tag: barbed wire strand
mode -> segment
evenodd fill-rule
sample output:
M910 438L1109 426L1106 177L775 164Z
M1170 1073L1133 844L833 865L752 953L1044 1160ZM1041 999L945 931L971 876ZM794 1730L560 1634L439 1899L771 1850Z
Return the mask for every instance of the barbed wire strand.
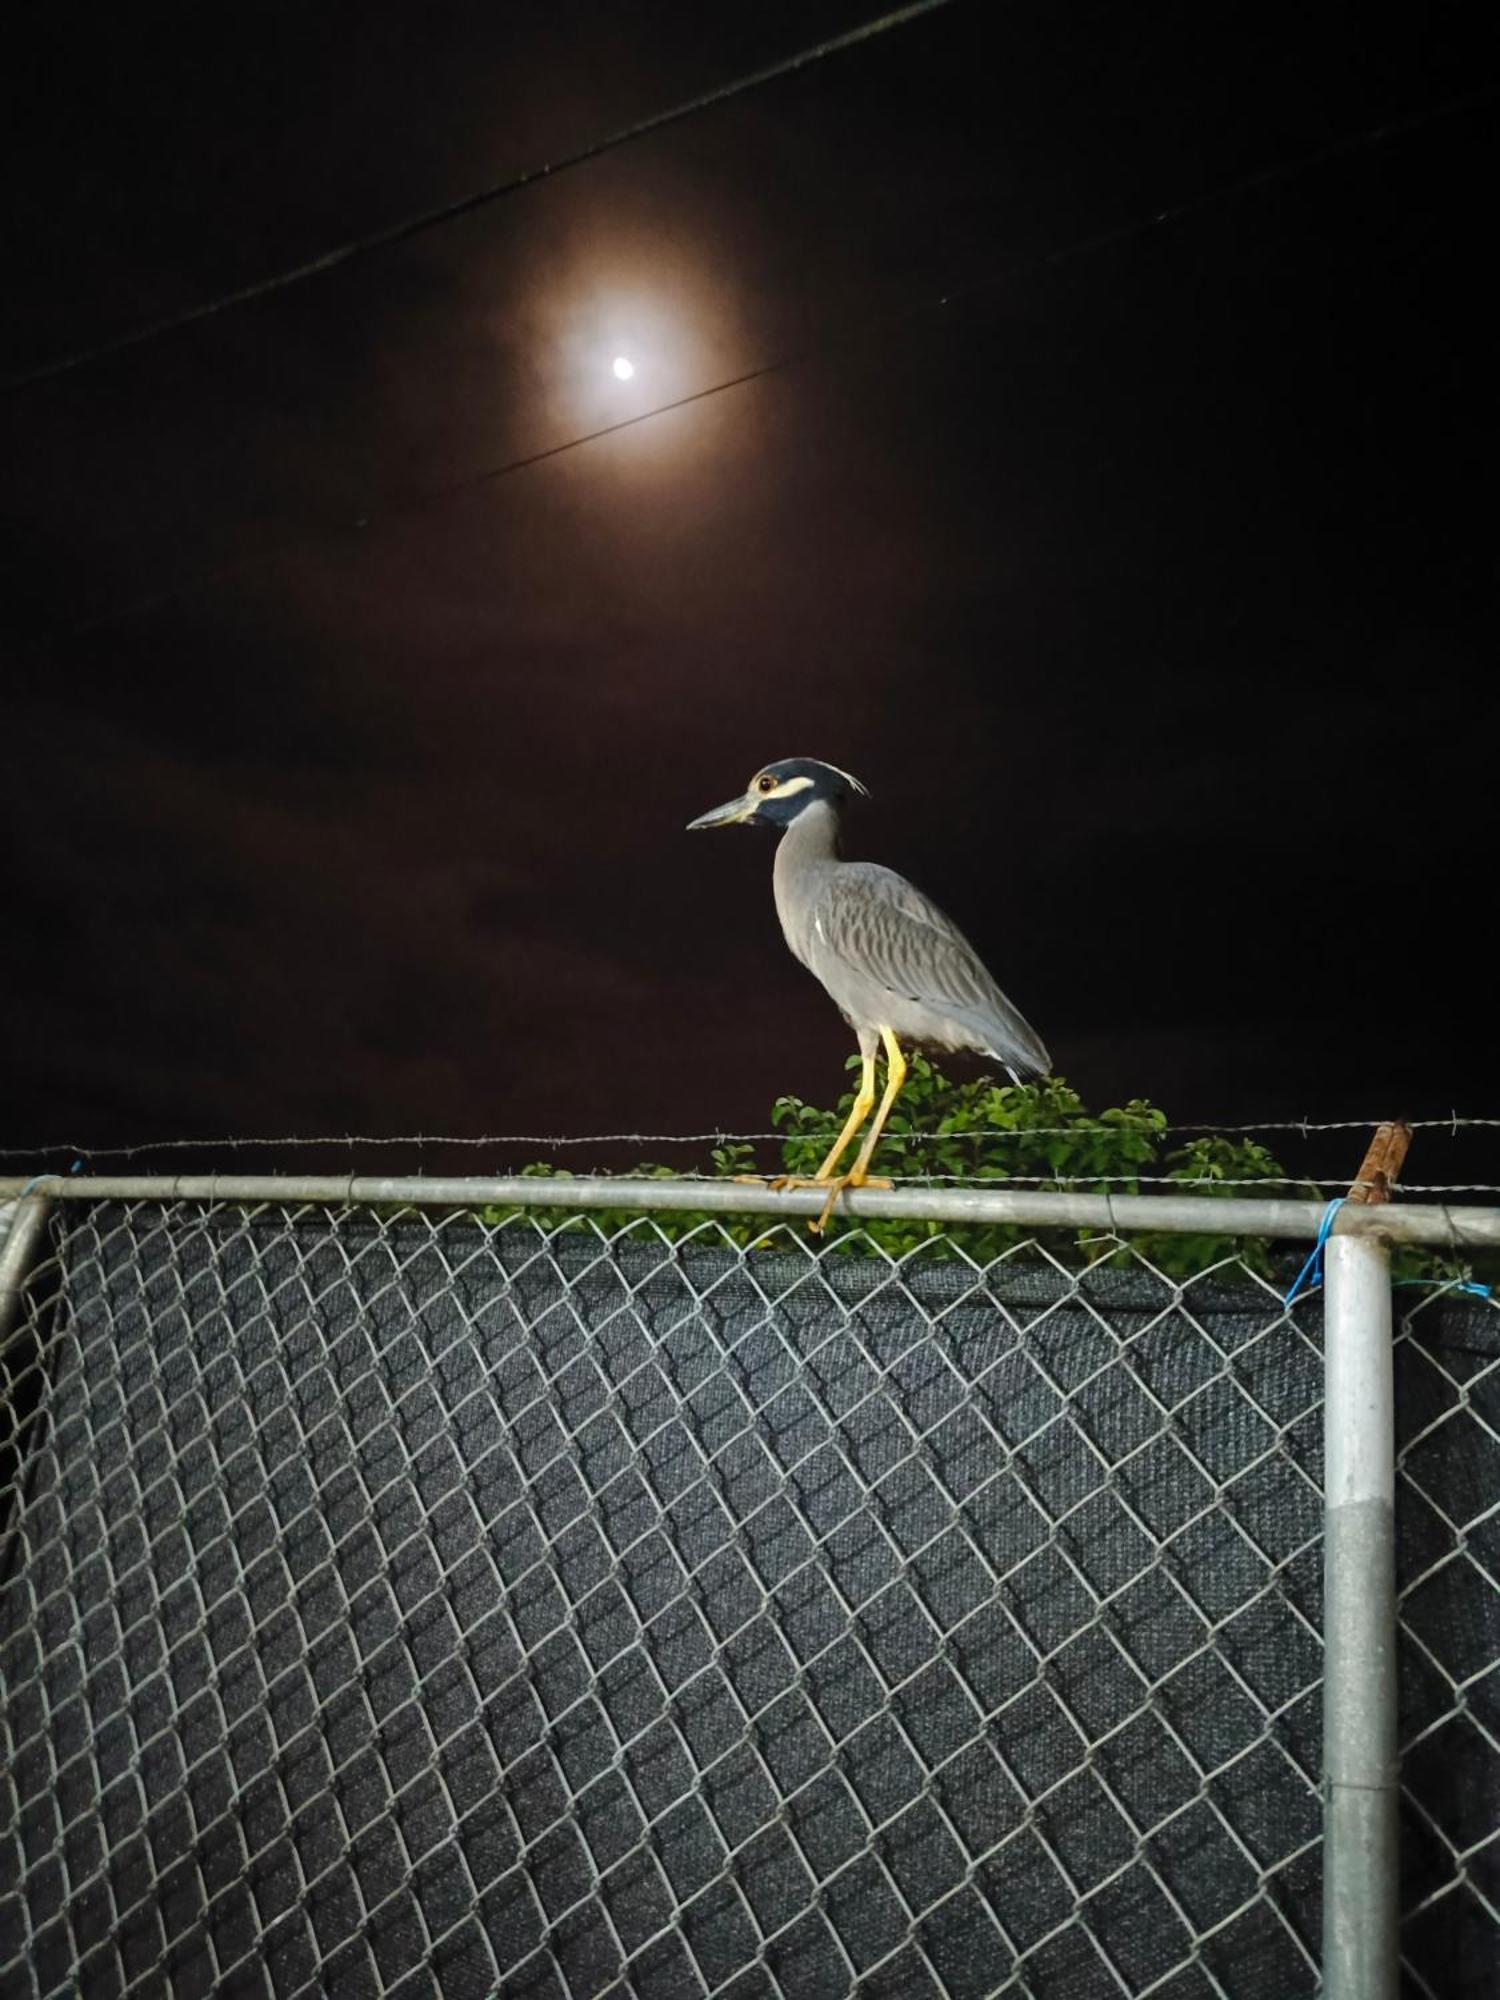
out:
M900 1184L949 1184L980 1189L996 1185L1023 1184L1047 1187L1114 1185L1168 1186L1179 1189L1202 1187L1230 1188L1277 1187L1294 1191L1305 1188L1382 1191L1386 1183L1350 1181L1345 1177L1321 1178L1289 1173L1274 1176L1246 1177L1138 1174L1125 1172L1070 1175L997 1173L981 1177L947 1174L881 1175ZM1500 1193L1500 1183L1413 1183L1399 1180L1389 1185L1392 1192L1413 1194ZM720 1177L695 1172L681 1177L709 1181Z
M20 1147L0 1146L0 1158L31 1159L62 1152L87 1160L136 1157L156 1152L242 1150L275 1148L444 1147L483 1148L541 1147L546 1149L614 1145L717 1145L805 1139L830 1142L841 1128L832 1124L826 1128L732 1131L719 1128L679 1133L628 1131L591 1134L408 1134L246 1135L148 1140L123 1145L89 1146L68 1142ZM1267 1132L1326 1133L1373 1130L1389 1120L1382 1118L1322 1120L1304 1118L1226 1123L1175 1122L1147 1129L1147 1136L1218 1134L1245 1136ZM890 1140L909 1146L1080 1136L1080 1132L1142 1130L1114 1123L1105 1127L1069 1125L1018 1127L983 1126L947 1133L888 1133ZM1402 1121L1412 1130L1457 1133L1471 1129L1500 1129L1500 1117L1453 1114Z
M1208 1187L1219 1191L1274 1188L1284 1190L1288 1199L1304 1199L1311 1192L1370 1190L1411 1195L1500 1194L1500 1183L1394 1183L1387 1191L1382 1184L1291 1175L1240 1177L1119 1173L1055 1174L993 1174L980 1177L949 1174L897 1174L880 1173L875 1184L900 1187L945 1186L976 1191L1003 1191L1008 1187L1025 1186L1048 1190L1162 1187L1181 1193ZM672 1176L672 1181L706 1185L724 1185L725 1176L690 1170ZM33 1176L22 1192L28 1192L71 1176L44 1173ZM587 1179L629 1182L636 1178L628 1172L618 1173L592 1172ZM536 1176L534 1185L541 1190L549 1183L547 1176ZM13 1195L0 1195L0 1205L17 1198Z
M421 511L477 491L523 471L718 396L845 351L926 315L963 303L1012 282L1119 245L1149 231L1185 221L1218 204L1294 178L1330 161L1382 144L1446 117L1475 107L1500 93L1492 86L1337 140L1314 151L1257 169L1203 193L1149 211L1063 246L1014 260L986 276L952 286L941 293L889 311L685 395L516 458L392 500L375 516L369 512L294 535L275 545L223 563L34 639L43 646L83 637L206 592L333 541L365 536Z
M621 148L889 33L953 4L955 0L913 0L908 3L672 106L652 113L552 160L541 162L466 195L352 237L314 257L102 341L34 365L0 381L0 394L50 380L305 282L366 255L446 225Z
M1196 1188L1281 1188L1294 1198L1304 1190L1384 1191L1386 1184L1337 1177L1329 1179L1289 1174L1253 1177L1093 1172L1073 1175L1062 1174L994 1173L982 1176L928 1173L904 1174L883 1171L875 1178L900 1186L945 1185L981 1191L1023 1185L1046 1189L1135 1186L1162 1186L1181 1191ZM1411 1194L1500 1193L1500 1183L1410 1183L1400 1181L1390 1184L1390 1192ZM691 1169L672 1178L705 1185L722 1184L724 1176ZM629 1180L629 1170L619 1174L591 1173L588 1178ZM536 1176L537 1186L546 1186L547 1176Z
M898 1185L948 1185L980 1191L1018 1185L1052 1188L1119 1186L1159 1186L1182 1190L1197 1188L1282 1188L1295 1195L1299 1190L1384 1191L1386 1184L1338 1177L1323 1178L1287 1173L1271 1176L1245 1177L1176 1174L1158 1175L1131 1172L1068 1174L991 1173L983 1176L933 1173L903 1174L882 1171L877 1178ZM1390 1191L1409 1194L1500 1193L1500 1183L1411 1183L1399 1181L1390 1184ZM673 1178L707 1184L720 1183L724 1176L691 1169ZM630 1178L628 1171L620 1175L590 1174L590 1178ZM538 1185L545 1185L546 1176L537 1176Z

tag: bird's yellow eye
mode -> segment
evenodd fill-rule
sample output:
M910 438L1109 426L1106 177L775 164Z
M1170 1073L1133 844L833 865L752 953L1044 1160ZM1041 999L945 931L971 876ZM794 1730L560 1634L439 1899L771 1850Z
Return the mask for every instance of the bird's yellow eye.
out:
M770 773L762 773L755 782L755 788L762 793L767 793L775 790L776 780Z

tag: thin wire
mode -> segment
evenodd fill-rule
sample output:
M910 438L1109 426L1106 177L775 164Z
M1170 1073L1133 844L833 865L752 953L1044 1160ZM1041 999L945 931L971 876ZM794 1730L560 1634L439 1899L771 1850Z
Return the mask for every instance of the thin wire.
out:
M537 164L505 180L353 238L313 258L91 346L47 361L0 381L0 393L49 380L319 276L353 260L467 216L491 204L794 73L881 36L952 4L954 0L915 0L674 106L651 114L553 161Z
M62 1151L88 1159L130 1157L160 1151L304 1147L410 1147L433 1146L474 1147L545 1147L610 1145L620 1143L657 1144L695 1144L742 1140L786 1138L786 1132L732 1133L714 1130L696 1133L612 1133L589 1135L446 1135L442 1134L234 1136L201 1139L177 1138L106 1147L91 1147L61 1142L53 1145L30 1147L0 1147L0 1158L20 1158ZM830 1127L828 1133L807 1136L833 1136L836 1128Z
M397 499L374 524L378 528L445 501L479 489L531 467L652 420L773 375L833 351L832 343L826 348L791 353L684 396L492 468ZM367 515L294 536L267 549L234 560L45 636L42 644L84 636L98 630L129 622L154 610L212 590L226 582L268 568L293 555L369 530L373 523ZM926 306L907 309L911 315L930 308ZM860 336L845 336L843 345Z
M882 1176L903 1183L940 1183L982 1188L999 1183L1023 1183L1044 1186L1089 1186L1101 1183L1223 1188L1254 1187L1310 1188L1378 1191L1387 1184L1350 1181L1345 1177L1316 1177L1290 1173L1260 1177L1238 1177L1140 1174L1128 1172L1072 1175L1050 1174L1016 1174L1005 1172L985 1176L937 1174ZM1391 1192L1406 1194L1500 1193L1500 1183L1415 1183L1400 1181L1389 1184ZM719 1176L695 1174L682 1177L711 1180Z
M1197 196L1149 212L1068 245L1009 263L999 270L926 299L877 316L819 343L793 350L713 384L537 451L392 501L375 522L369 514L296 535L269 548L225 563L41 637L40 644L51 644L115 626L271 566L292 555L393 522L656 419L795 368L830 357L926 315L965 302L1023 276L1050 269L1121 244L1151 230L1184 221L1218 204L1293 178L1337 158L1367 149L1494 98L1500 87L1493 86L1334 142L1314 152L1254 171Z
M1000 1172L981 1176L952 1174L881 1174L898 1185L950 1185L982 1191L1012 1185L1058 1188L1112 1186L1159 1186L1183 1189L1203 1187L1226 1188L1273 1187L1287 1189L1364 1188L1376 1185L1359 1182L1349 1183L1345 1178L1321 1179L1289 1174L1255 1177L1154 1175L1127 1171L1074 1174L1047 1173L1043 1174ZM696 1171L680 1178L708 1181L718 1181L721 1177ZM1396 1184L1403 1191L1407 1191L1405 1182Z
M1169 1131L1244 1133L1280 1131L1294 1131L1306 1135L1311 1133L1374 1129L1389 1121L1385 1119L1351 1119L1331 1121L1303 1120L1259 1121L1241 1124L1207 1124L1175 1125L1162 1128ZM1470 1128L1500 1128L1500 1117L1464 1116L1454 1113L1443 1117L1400 1120L1411 1130L1444 1130L1456 1134L1458 1130Z
M1388 1184L1392 1193L1411 1194L1452 1194L1471 1193L1494 1194L1500 1193L1500 1184L1471 1182L1467 1183L1420 1183L1398 1180ZM1356 1181L1348 1184L1351 1188L1368 1187L1378 1191L1383 1183L1377 1182L1368 1184ZM1336 1181L1325 1181L1317 1184L1324 1186L1341 1185Z
M717 1144L806 1139L819 1142L837 1136L839 1126L820 1129L740 1131L717 1129L694 1132L613 1132L593 1134L496 1134L462 1135L426 1133L389 1135L351 1134L172 1138L101 1147L65 1142L24 1147L0 1147L0 1158L29 1158L64 1152L86 1159L122 1158L163 1151L314 1147L324 1148L445 1146L478 1148ZM1373 1118L1329 1121L1300 1120L1235 1123L1170 1123L1151 1129L1147 1136L1217 1133L1246 1135L1266 1131L1294 1131L1304 1134L1353 1130L1370 1131L1389 1121ZM1079 1125L1013 1128L988 1126L947 1133L891 1133L903 1146L945 1145L961 1139L977 1142L1079 1136ZM1454 1115L1402 1121L1412 1130L1435 1130L1454 1133L1468 1128L1500 1129L1500 1117Z
M1385 1184L1291 1175L1234 1177L1095 1172L1084 1174L996 1174L978 1177L952 1174L883 1174L879 1181L897 1186L950 1186L977 1191L1002 1191L1009 1186L1028 1186L1044 1189L1119 1187L1164 1187L1180 1192L1196 1189L1278 1188L1290 1191L1294 1199L1304 1190L1342 1189L1341 1200L1356 1191L1383 1189ZM1444 1195L1463 1193L1500 1194L1500 1184L1470 1183L1415 1184L1398 1182L1391 1191L1405 1194ZM699 1170L687 1170L672 1176L673 1181L709 1185L723 1184L724 1176ZM46 1172L34 1175L19 1192L21 1196L65 1176ZM590 1179L631 1181L633 1173L593 1170ZM536 1185L545 1187L547 1176L537 1176ZM6 1194L0 1200L8 1201L18 1197Z

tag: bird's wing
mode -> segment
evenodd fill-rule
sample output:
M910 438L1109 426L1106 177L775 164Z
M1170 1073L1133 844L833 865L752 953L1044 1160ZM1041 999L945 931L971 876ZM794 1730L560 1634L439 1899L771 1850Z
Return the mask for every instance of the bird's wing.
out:
M826 950L894 993L971 1025L991 1052L1008 1063L1045 1074L1051 1062L1038 1036L999 988L976 953L951 919L902 876L876 864L849 863L839 867L816 911L814 929Z

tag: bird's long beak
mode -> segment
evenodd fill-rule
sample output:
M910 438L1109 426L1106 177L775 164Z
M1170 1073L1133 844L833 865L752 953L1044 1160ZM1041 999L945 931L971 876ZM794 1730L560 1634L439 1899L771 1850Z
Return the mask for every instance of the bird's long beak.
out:
M686 830L699 830L735 824L744 821L755 811L757 802L742 795L706 813L688 823Z

